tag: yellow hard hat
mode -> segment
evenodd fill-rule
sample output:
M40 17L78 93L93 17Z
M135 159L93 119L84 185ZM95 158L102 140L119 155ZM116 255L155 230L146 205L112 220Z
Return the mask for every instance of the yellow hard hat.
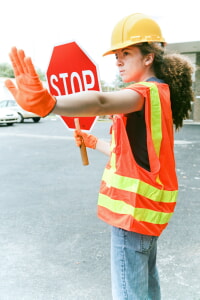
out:
M113 54L115 50L125 48L132 45L145 42L158 42L165 43L165 40L162 35L161 30L158 24L152 19L148 16L140 13L136 13L128 16L124 18L119 22L117 24L114 28L111 39L111 49L106 52L102 55L105 56L111 54Z

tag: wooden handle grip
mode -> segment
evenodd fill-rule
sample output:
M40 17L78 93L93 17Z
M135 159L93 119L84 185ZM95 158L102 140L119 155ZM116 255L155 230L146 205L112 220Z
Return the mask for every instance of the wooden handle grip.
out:
M82 142L82 143L80 147L80 151L82 160L82 164L85 165L89 165L88 155L87 154L87 150L85 145L83 141ZM74 120L76 129L79 130L80 130L79 118L75 118Z

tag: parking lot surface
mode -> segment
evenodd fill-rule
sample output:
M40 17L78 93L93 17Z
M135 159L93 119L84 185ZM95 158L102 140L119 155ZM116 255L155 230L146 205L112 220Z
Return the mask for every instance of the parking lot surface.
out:
M0 300L111 300L110 275L110 227L96 217L97 196L102 173L107 160L106 156L93 150L88 150L90 166L82 166L79 150L74 144L73 132L68 130L58 117L52 115L36 123L27 121L23 123L16 124L12 127L0 126L0 166L1 170L0 217ZM168 227L159 239L158 254L158 264L161 282L163 300L200 300L200 225L199 221L200 205L200 125L187 121L182 130L175 134L175 151L180 190L176 211ZM109 140L110 121L98 121L93 128L92 133L103 139Z

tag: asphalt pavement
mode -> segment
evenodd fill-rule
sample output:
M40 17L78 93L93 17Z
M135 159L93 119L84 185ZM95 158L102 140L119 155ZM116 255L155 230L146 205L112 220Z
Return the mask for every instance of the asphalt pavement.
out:
M111 300L110 275L110 227L98 219L96 215L96 209L99 186L103 170L107 160L106 156L94 150L88 149L89 166L82 166L79 150L74 144L73 132L68 130L60 119L52 115L36 123L27 120L22 124L16 124L12 127L0 126L0 228L0 300ZM180 190L176 210L170 224L159 239L158 250L158 264L160 275L163 300L200 300L200 195L200 125L187 121L182 129L175 134L175 151ZM92 130L92 134L109 141L109 129L111 124L109 120L97 122Z

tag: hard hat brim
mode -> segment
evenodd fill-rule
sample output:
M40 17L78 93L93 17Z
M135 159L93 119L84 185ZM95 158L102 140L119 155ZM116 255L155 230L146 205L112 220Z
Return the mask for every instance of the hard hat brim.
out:
M166 45L166 43L164 39L162 37L162 41L161 39L155 40L156 39L150 40L152 39L147 40L147 39L135 42L135 43L132 41L127 42L120 44L113 48L112 48L104 53L103 54L102 56L106 56L108 55L115 54L116 51L122 49L132 46L136 46L143 43L147 42L148 43L164 43L162 44Z

